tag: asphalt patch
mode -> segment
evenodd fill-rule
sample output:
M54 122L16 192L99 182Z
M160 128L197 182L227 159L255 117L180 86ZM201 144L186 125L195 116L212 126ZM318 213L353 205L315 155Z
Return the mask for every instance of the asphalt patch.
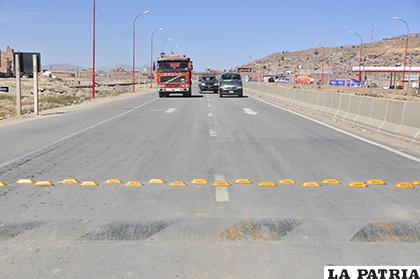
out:
M82 236L80 240L107 241L131 241L144 240L160 232L168 227L174 223L172 222L163 221L147 222L128 222L116 221L102 226Z
M31 222L11 223L6 223L0 222L0 241L3 240L7 240L15 237L22 233L29 231L38 227L42 225L42 223L40 222Z
M420 241L420 222L409 223L407 222L392 222L388 223L380 222L378 223L371 223L365 226L354 235L351 241L366 242L416 242Z
M294 219L279 219L273 218L271 219L264 219L258 220L250 219L244 220L236 224L229 228L219 235L218 240L229 241L246 241L250 240L273 241L277 241L281 239L287 234L302 223L298 220Z

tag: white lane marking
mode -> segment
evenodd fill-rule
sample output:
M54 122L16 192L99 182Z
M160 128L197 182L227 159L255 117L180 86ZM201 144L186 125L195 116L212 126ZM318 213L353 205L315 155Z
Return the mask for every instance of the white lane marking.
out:
M247 108L243 108L244 113L251 115L256 115L258 112L251 110L253 109Z
M296 115L312 121L316 123L324 126L334 130L341 133L349 136L364 142L378 147L388 151L415 162L420 163L420 158L414 156L400 151L382 144L368 139L352 133L333 126L322 122L302 114L270 103L264 100L259 99L253 96L249 96L257 100L282 110Z
M208 113L208 117L213 117L213 113Z
M175 112L176 108L170 108L164 112L168 113L166 114L169 114Z
M228 202L229 200L229 195L228 188L226 187L215 187L215 198L216 202ZM214 181L226 181L224 175L220 174L216 174L214 177Z
M77 132L75 132L69 135L56 140L40 148L33 151L27 153L0 165L0 169L4 167L22 159L28 156L30 156L50 147L51 147L61 142L84 133L90 130L100 126L104 124L122 117L143 107L158 100L159 100L159 98L155 98L131 109L124 112L115 116L109 118L96 123L81 130Z
M213 137L217 137L217 135L216 131L215 131L212 129L210 129L209 132L210 136Z
M209 109L211 106L209 103L208 105Z

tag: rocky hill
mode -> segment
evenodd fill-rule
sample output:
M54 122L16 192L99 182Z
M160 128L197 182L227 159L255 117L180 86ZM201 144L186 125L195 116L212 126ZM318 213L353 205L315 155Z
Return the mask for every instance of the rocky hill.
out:
M311 70L320 68L321 63L324 62L324 68L328 68L327 64L331 65L335 77L347 77L351 70L352 66L359 66L359 45L348 45L350 46L330 47L320 47L297 51L283 51L274 53L268 56L248 63L239 67L252 67L255 71L259 71L263 74L272 74L277 75L289 73L294 71L298 68ZM405 46L405 36L398 36L400 37L384 38L383 40L364 44L363 49L363 60L362 65L369 66L402 66ZM411 34L409 40L409 53L407 61L407 66L420 66L420 34Z

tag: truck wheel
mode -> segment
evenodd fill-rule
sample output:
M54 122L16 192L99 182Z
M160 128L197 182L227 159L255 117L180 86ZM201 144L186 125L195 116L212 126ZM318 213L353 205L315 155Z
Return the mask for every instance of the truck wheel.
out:
M218 92L218 90L214 90L213 92L217 94Z

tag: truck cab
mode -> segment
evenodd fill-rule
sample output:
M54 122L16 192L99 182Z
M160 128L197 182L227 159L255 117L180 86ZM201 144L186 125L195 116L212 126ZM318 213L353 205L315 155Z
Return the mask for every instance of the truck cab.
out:
M166 55L163 52L157 62L156 73L156 80L158 84L159 90L159 97L167 97L171 94L181 94L185 97L190 97L192 94L192 83L191 79L193 66L192 65L192 61L185 55L174 54Z

